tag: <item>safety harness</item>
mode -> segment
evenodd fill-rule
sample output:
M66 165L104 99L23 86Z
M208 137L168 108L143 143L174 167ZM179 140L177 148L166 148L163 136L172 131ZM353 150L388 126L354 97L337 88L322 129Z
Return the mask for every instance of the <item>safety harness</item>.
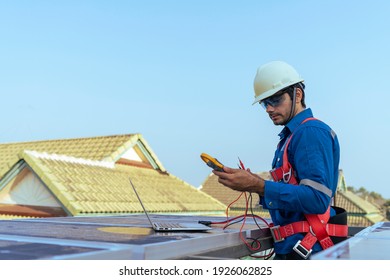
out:
M311 255L313 245L318 241L323 249L326 249L347 238L348 232L347 219L347 215L345 210L341 208L332 206L336 211L336 216L330 218L330 205L324 214L305 214L306 221L300 221L281 226L279 225L270 227L271 233L275 243L281 242L287 237L299 233L306 233L303 239L298 241L292 249L303 259L306 259ZM283 154L283 163L281 167L271 170L270 173L275 182L282 182L294 185L298 185L295 172L288 160L287 152L289 144L294 134L293 132L286 141ZM308 121L318 119L310 117L304 120L300 125Z

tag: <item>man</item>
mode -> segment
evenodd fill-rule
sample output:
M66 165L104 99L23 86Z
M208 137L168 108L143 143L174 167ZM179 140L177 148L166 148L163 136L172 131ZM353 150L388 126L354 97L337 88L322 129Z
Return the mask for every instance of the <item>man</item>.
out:
M261 66L258 70L254 81L255 99L253 104L260 103L265 109L273 123L284 127L279 135L280 139L272 165L271 173L274 181L265 180L247 170L224 167L224 172L213 171L221 184L238 191L245 191L259 194L263 208L268 209L275 227L271 230L274 237L275 259L307 259L311 254L333 245L334 237L329 240L325 225L329 218L336 215L335 209L329 207L337 187L339 167L340 150L337 136L330 127L321 121L314 119L311 109L307 108L305 102L304 81L293 67L284 62L274 61ZM346 236L345 226L336 236ZM299 231L298 226L306 229ZM346 217L341 223L346 224Z

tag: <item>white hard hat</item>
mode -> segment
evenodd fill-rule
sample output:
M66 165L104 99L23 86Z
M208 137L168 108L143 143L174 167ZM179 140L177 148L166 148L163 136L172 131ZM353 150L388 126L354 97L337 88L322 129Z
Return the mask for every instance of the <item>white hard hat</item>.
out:
M255 100L254 100L253 104L255 104L266 98L271 96L283 89L290 86L304 81L298 73L293 67L286 63L281 61L273 61L259 67L256 75L254 81Z

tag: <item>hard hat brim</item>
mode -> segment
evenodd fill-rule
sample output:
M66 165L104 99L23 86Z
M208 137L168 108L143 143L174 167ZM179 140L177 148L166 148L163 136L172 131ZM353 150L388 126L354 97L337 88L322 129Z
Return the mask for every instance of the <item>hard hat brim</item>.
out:
M289 83L281 85L281 86L273 88L267 91L256 97L252 105L254 105L267 98L273 95L282 90L291 86L292 85L299 83L304 82L303 78L298 80L289 82Z

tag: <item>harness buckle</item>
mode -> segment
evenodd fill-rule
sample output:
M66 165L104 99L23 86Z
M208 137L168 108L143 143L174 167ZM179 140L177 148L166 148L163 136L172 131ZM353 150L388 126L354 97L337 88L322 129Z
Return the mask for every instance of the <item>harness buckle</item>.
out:
M284 169L283 172L283 179L284 183L289 183L290 180L292 176L292 168L290 167L288 172L284 172Z
M281 234L280 229L280 225L275 226L271 227L270 226L270 231L274 241L276 243L284 241L284 239Z
M301 244L301 240L298 240L298 241L293 248L294 251L300 256L304 259L307 259L310 255L312 251L312 249L308 250L303 246Z

